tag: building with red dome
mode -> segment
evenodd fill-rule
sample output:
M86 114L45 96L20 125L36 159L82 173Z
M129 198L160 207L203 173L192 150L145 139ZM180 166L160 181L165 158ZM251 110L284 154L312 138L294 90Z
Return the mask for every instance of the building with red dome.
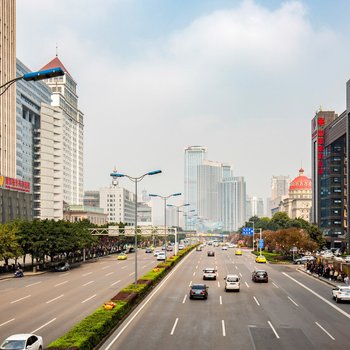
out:
M304 175L304 169L301 168L299 171L299 175L291 181L289 188L289 193L287 198L285 198L280 202L279 209L280 212L286 212L291 219L300 218L306 221L310 222L311 217L312 197L312 180Z

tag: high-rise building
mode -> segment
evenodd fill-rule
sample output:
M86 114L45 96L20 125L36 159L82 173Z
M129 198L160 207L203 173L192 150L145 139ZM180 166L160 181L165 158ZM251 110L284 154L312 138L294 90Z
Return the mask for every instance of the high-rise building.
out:
M149 226L153 225L152 210L152 206L149 204L145 202L138 202L137 207L137 219L138 225L143 226Z
M203 160L202 164L198 165L198 172L197 176L198 180L197 195L197 213L200 218L203 218L209 222L219 222L219 211L218 198L219 184L222 180L223 172L222 163L208 160Z
M281 175L279 176L273 176L271 180L271 197L267 199L267 216L270 217L274 215L277 211L278 213L280 204L284 199L288 197L289 186L291 180L289 176L285 176Z
M63 136L63 199L66 204L83 204L83 152L84 116L78 107L78 96L76 90L77 83L76 82L57 56L42 68L42 70L57 67L61 67L64 71L66 75L48 79L45 81L52 90L52 106L58 106L62 110Z
M207 157L207 148L200 146L191 146L185 149L184 166L184 202L190 204L191 210L197 210L198 206L197 201L197 189L198 185L197 183L198 167ZM187 229L189 228L189 224L188 220L185 220L185 228Z
M33 193L33 210L34 218L43 219L51 219L58 220L63 218L63 181L62 116L60 108L51 106L51 89L43 82L28 82L20 79L17 83L17 106L16 110L17 128L17 155L16 168L17 178L29 182ZM30 71L23 63L17 60L17 75L22 76Z
M219 218L223 225L223 230L232 232L237 230L244 225L246 217L246 184L243 177L234 177L225 179L219 184L219 208L220 218Z
M312 121L312 218L312 222L316 223L323 231L328 247L338 247L350 249L349 221L350 219L349 206L350 196L348 195L349 191L350 176L348 155L349 153L350 131L349 115L350 113L350 79L346 85L346 93L347 99L346 104L347 108L343 113L338 116L332 111L318 111Z
M16 90L16 84L12 84L6 92L0 97L0 175L15 178L16 174ZM16 0L0 0L0 85L2 85L15 78L16 78ZM3 88L0 93L4 91Z
M264 215L264 203L263 199L255 196L249 196L247 197L246 206L246 220L249 220L252 216L263 217Z

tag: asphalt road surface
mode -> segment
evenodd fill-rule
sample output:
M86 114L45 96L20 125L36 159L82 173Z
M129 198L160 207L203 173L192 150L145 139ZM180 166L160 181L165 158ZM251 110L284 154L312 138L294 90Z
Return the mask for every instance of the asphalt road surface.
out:
M348 349L350 345L350 303L336 304L331 297L332 287L297 270L295 265L256 264L250 251L243 251L243 256L235 256L233 248L225 251L215 247L215 257L207 257L207 247L201 252L193 251L182 261L105 342L101 350L116 349L130 350L139 349L147 350L162 349L171 350L202 349L296 349L300 350L307 349ZM189 285L202 282L202 270L207 267L217 267L219 278L215 281L207 281L209 295L207 300L189 300ZM241 276L241 292L224 292L224 276L229 273L235 273ZM251 273L256 268L266 269L269 274L269 283L254 283L251 279Z
M51 342L64 334L77 323L90 314L117 293L121 288L125 287L134 281L134 274L135 254L128 254L128 259L124 261L118 261L116 255L101 258L95 262L88 262L67 272L53 272L21 278L12 278L5 280L0 280L0 343L9 335L19 333L34 333L42 336L46 347ZM138 250L138 273L139 277L153 268L157 263L156 258L151 254L146 254L144 250Z

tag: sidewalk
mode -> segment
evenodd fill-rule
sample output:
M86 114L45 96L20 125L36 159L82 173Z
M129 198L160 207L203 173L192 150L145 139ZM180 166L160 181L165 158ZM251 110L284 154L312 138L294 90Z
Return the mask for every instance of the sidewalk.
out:
M39 271L35 272L31 271L25 271L23 276L24 278L26 277L39 275L49 272L47 271ZM10 271L12 272L0 273L0 280L4 280L12 278L14 278L14 272Z
M299 267L296 269L310 276L314 277L314 278L322 281L334 287L345 286L347 285L343 282L336 281L327 279L328 278L318 276L318 274L314 273L308 272L305 267Z

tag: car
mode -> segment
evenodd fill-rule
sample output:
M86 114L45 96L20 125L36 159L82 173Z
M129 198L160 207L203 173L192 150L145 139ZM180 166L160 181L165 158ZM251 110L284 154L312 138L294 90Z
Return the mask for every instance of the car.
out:
M185 248L186 247L182 244L181 243L178 247L179 250L181 250Z
M55 266L55 271L60 272L64 272L70 270L70 266L68 262L61 262Z
M208 289L209 287L205 284L192 284L190 288L189 298L191 299L198 298L207 299L208 297Z
M346 263L350 263L350 255L349 255L345 257L344 260Z
M338 286L340 287L333 288L332 291L332 296L333 298L337 303L343 300L350 300L350 286Z
M240 290L240 279L238 275L234 274L229 274L224 278L225 282L225 291L233 290L239 292Z
M169 251L173 251L173 247L171 246L167 246L166 250Z
M145 253L152 253L153 251L153 249L149 247L147 247L145 251Z
M207 256L214 257L215 256L215 252L210 250L210 251L207 252Z
M224 247L223 245L221 249L223 250L227 250L228 248L226 245Z
M159 252L157 256L157 260L160 261L166 260L166 256L165 252Z
M242 255L242 250L241 249L237 249L236 251L235 249L235 255Z
M33 350L42 350L43 348L43 341L42 337L34 334L14 334L5 339L1 345L0 344L0 349L3 350L24 350L28 349Z
M217 276L217 272L215 268L205 268L203 271L203 280L211 279L216 280Z
M158 253L159 255L160 250L155 250L154 252L154 256L157 257Z
M124 253L120 253L119 255L118 253L117 260L126 260L127 259L127 255Z
M196 251L202 251L202 247L201 246L197 246L196 249Z
M268 275L267 271L263 270L254 270L252 273L252 281L255 282L268 282Z
M256 257L255 262L260 263L266 263L267 261L265 256L261 255L260 255Z

